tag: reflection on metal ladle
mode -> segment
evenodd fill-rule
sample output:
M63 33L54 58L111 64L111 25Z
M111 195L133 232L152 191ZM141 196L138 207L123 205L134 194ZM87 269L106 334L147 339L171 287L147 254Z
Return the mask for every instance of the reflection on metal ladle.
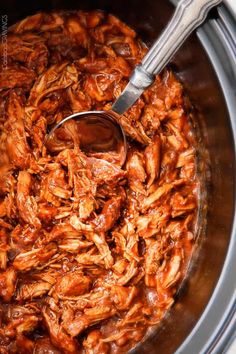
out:
M59 152L66 148L72 148L76 145L86 154L101 157L109 152L111 160L121 166L122 166L126 158L126 139L123 130L114 117L112 112L108 111L104 118L104 112L95 111L85 112L75 114L68 117L63 120L54 127L47 136L45 140L45 147L52 153Z

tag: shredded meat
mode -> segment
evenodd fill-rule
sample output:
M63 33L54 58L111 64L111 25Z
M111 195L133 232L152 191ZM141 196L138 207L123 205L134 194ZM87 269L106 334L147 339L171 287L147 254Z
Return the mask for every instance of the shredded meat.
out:
M149 327L159 324L166 312L173 303L175 294L184 278L193 249L198 209L199 180L196 171L196 141L182 86L170 69L165 69L129 111L119 118L128 140L128 156L125 164L121 169L112 153L86 154L80 145L76 124L72 121L60 128L46 148L44 144L45 135L59 121L73 112L95 109L109 109L124 87L134 66L139 63L147 50L134 31L115 17L99 11L73 11L69 12L40 13L29 17L11 27L8 34L8 67L0 73L1 112L0 121L0 315L0 353L81 353L92 354L125 353L145 336ZM5 49L0 45L0 53Z

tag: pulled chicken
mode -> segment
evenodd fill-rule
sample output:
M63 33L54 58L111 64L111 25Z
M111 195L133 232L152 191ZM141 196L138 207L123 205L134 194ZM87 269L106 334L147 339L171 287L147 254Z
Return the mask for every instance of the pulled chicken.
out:
M8 35L8 65L0 72L0 150L0 353L80 353L91 354L124 353L141 341L150 327L158 324L173 303L175 295L184 277L193 250L198 209L199 180L196 171L196 141L182 86L169 67L156 77L155 82L120 120L128 141L128 157L122 169L110 153L86 155L81 148L74 123L65 124L47 149L44 145L45 134L57 123L72 112L109 109L127 83L132 69L144 56L146 48L136 35L135 31L115 17L99 11L62 12L40 13L28 17L10 28ZM0 52L5 49L0 43Z

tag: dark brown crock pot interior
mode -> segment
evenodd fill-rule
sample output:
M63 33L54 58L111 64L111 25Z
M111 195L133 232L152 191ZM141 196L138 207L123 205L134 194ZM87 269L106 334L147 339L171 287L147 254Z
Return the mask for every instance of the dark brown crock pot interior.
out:
M200 128L203 143L209 152L211 164L210 170L211 176L207 186L208 192L208 210L206 234L202 236L199 253L192 265L188 280L179 295L176 303L156 333L137 348L134 352L141 353L162 353L166 354L175 352L197 322L208 302L215 287L223 265L230 237L234 206L233 193L234 168L233 164L234 158L233 153L234 149L230 125L226 105L218 81L211 64L196 36L192 36L181 49L173 61L173 68L182 81L192 101L202 114L198 114L198 124ZM41 10L48 11L55 9L101 9L119 16L125 22L134 27L144 41L150 44L160 32L166 23L174 8L165 0L148 0L144 2L140 0L84 0L76 1L70 0L24 1L10 0L0 1L1 13L8 15L9 25L29 15ZM209 178L209 170L207 172Z

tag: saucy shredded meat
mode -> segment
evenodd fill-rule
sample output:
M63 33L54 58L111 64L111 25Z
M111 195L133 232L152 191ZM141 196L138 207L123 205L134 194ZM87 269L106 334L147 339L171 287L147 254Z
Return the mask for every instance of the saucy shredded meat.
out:
M158 324L173 303L175 295L184 277L193 250L198 209L199 180L196 171L196 141L185 102L183 88L170 69L165 69L153 84L120 120L128 141L128 154L126 164L121 168L111 153L86 153L82 151L73 120L65 125L47 150L44 144L45 136L52 127L66 116L79 111L109 109L127 83L133 67L140 62L147 49L137 37L135 31L115 17L102 12L65 11L67 12L41 13L28 17L10 28L8 35L8 65L0 74L0 278L0 353L74 353L101 354L126 352L140 342L151 327Z

